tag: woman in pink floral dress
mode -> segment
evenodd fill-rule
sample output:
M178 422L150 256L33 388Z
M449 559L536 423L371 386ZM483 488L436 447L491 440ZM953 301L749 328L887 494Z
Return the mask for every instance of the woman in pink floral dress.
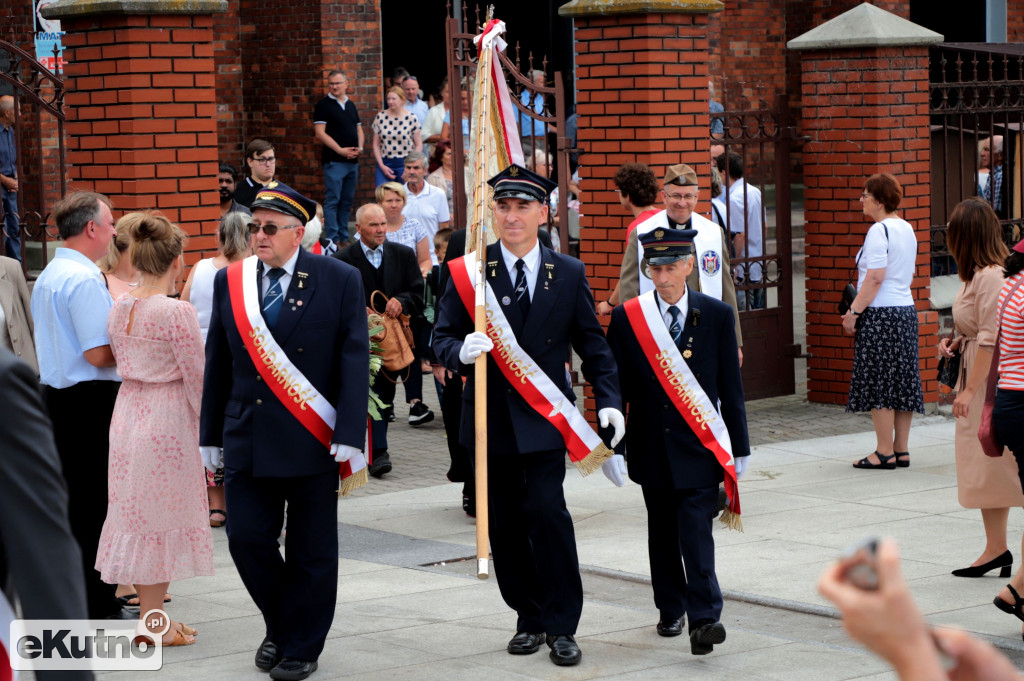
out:
M196 313L192 305L168 298L183 270L181 255L186 237L180 229L162 216L148 213L132 227L130 256L141 277L138 287L115 302L108 319L108 330L122 383L110 427L109 503L95 566L106 583L134 583L140 598L140 614L162 609L163 597L170 581L213 574L213 547L198 447L198 421L204 365L203 345ZM171 621L164 616L169 627L163 635L164 645L187 645L194 642L194 629ZM164 628L152 626L148 617L143 624L158 634Z

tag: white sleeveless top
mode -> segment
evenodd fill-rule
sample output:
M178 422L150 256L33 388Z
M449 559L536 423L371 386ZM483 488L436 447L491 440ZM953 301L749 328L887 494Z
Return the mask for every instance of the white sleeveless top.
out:
M203 341L205 345L211 318L213 301L214 278L218 270L213 264L213 259L205 259L196 263L190 295L190 301L197 311L199 324Z

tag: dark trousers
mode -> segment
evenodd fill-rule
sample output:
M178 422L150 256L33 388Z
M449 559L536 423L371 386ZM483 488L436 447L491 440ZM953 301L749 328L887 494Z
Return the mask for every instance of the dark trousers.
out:
M394 381L399 380L405 376L406 369L398 372L392 372L382 368L376 376L371 387L383 403L393 408L397 385ZM372 453L382 452L388 449L387 435L389 423L385 414L382 414L382 418L371 422Z
M997 389L992 416L996 435L1005 447L1009 448L1017 461L1019 477L1024 485L1024 425L1024 391Z
M255 478L247 473L225 469L226 502L231 510L227 524L229 551L247 590L264 617L267 637L278 645L283 656L304 660L316 660L321 652L335 613L338 572L337 507L338 474L334 473L288 478ZM278 538L284 523L286 502L288 520L284 557L280 553Z
M565 451L559 450L530 454L489 456L489 488L490 542L499 589L506 604L518 613L517 631L556 635L575 634L582 610L583 595L572 519L566 507L562 485L565 474Z
M0 188L0 199L3 216L5 255L19 261L22 259L20 235L21 231L17 200L17 193Z
M691 629L702 619L719 620L723 604L722 596L715 572L714 540L712 534L713 515L717 504L718 486L684 490L642 488L648 514L648 545L655 604L664 619L674 619L686 615Z
M475 500L475 482L473 461L471 452L459 442L462 411L462 397L464 386L461 378L458 374L447 378L442 390L441 401L442 417L444 423L451 464L447 476L450 481L464 483L463 493Z
M44 388L44 398L54 429L55 441L68 491L68 509L71 531L81 550L89 618L103 618L121 611L121 606L115 596L116 586L104 583L95 567L99 540L107 513L109 436L110 423L120 383L113 381L86 381L64 389Z

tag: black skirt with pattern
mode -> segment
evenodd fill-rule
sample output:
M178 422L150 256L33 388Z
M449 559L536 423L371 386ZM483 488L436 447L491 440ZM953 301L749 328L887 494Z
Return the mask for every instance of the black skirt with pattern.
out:
M876 409L888 409L924 413L923 395L919 369L919 338L917 312L914 306L897 306L893 307L868 307L860 316L860 321L855 337L854 357L847 412L864 412Z

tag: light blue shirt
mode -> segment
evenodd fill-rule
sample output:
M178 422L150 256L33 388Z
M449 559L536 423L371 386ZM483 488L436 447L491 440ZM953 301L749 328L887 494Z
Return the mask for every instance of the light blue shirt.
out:
M298 256L299 247L296 249L286 262L282 266L284 272L279 279L282 294L287 293L295 268ZM265 295L272 283L269 274L271 267L261 262L261 296Z
M540 261L540 245L538 240L530 251L522 257L524 264L529 295L532 301L536 287ZM501 252L513 287L515 287L515 282L517 275L516 263L520 258L507 250L504 244L500 244Z
M678 320L681 328L685 326L685 322L688 311L688 286L684 291L681 298L674 304L669 303L662 298L660 294L656 294L660 310L667 327L671 328L673 318L668 308L673 304L679 310Z
M100 269L82 253L68 248L58 248L53 259L41 273L34 286L31 298L31 308L35 329L35 346L40 368L40 383L53 388L67 388L85 381L101 380L120 381L115 367L96 368L84 358L84 351L110 344L107 328L107 320L113 301L103 281Z
M415 115L419 121L421 128L425 121L429 110L429 105L421 99L417 98L416 102L410 102L406 99L404 103L404 108Z
M383 244L378 245L375 249L370 249L365 243L360 240L359 243L368 261L375 269L379 269L382 263L383 249Z

